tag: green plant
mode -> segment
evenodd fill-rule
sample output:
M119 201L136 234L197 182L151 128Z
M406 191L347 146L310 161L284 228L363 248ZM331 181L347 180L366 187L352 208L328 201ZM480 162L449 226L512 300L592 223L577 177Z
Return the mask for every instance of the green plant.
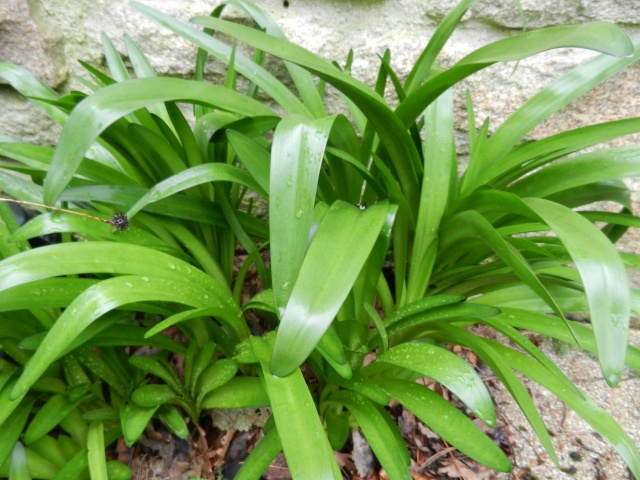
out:
M59 97L16 66L0 64L0 75L65 125L56 150L9 141L0 144L0 153L20 162L5 168L31 175L31 182L0 171L0 188L14 198L109 217L111 208L125 210L132 226L115 234L107 224L64 212L46 213L18 229L3 202L0 273L1 345L12 361L4 361L0 424L14 411L23 418L0 443L6 470L40 460L29 429L40 418L67 431L66 419L48 414L47 403L66 401L86 435L76 437L72 453L90 466L91 478L105 478L106 462L95 452L121 435L132 444L155 415L181 436L189 429L178 411L197 424L202 409L270 405L274 413L260 441L236 478L257 478L282 449L294 478L341 478L332 452L345 444L350 427L360 427L390 478L409 478L410 457L400 434L384 408L392 397L462 452L496 470L509 471L508 459L469 418L415 379L427 376L452 391L485 425L495 425L493 403L477 372L445 346L458 344L475 352L507 388L556 464L551 438L515 370L553 392L613 445L636 477L640 477L640 454L622 428L573 384L519 329L541 333L598 354L606 382L615 387L624 364L639 369L640 352L626 343L630 310L637 311L624 269L638 267L637 256L617 253L613 245L627 228L638 226L622 178L637 175L638 147L608 148L582 154L588 147L640 130L640 120L634 118L580 128L535 141L523 140L543 119L639 58L640 50L620 29L604 22L526 32L478 49L444 71L434 61L473 0L463 0L441 23L404 84L391 69L389 51L383 56L376 86L372 89L349 76L351 57L342 69L287 41L276 25L257 7L243 0L228 2L244 10L264 32L219 19L224 6L192 21L205 32L134 2L132 7L200 47L195 81L157 77L135 43L125 40L137 78L133 80L106 36L103 40L111 78L90 66L92 94ZM603 54L576 68L533 97L490 135L488 120L477 129L470 94L467 98L471 157L460 179L453 130L453 85L495 62L518 60L544 50L565 46L590 48ZM326 115L322 95L327 82L344 95L351 118ZM224 88L202 83L203 66L209 53L228 65ZM299 97L263 68L265 53L283 59ZM263 290L241 306L243 280L250 265L255 264ZM480 322L507 336L517 349L475 335L465 328ZM244 200L249 189L269 203L268 222L259 220ZM62 448L42 478L60 475L75 459ZM211 36L218 31L255 49L252 60ZM60 245L30 249L27 238L63 231ZM574 210L598 200L621 204L620 213ZM152 345L162 350L154 357L127 356L122 346ZM262 311L267 332L250 332L244 312ZM281 117L254 98L260 88L286 113ZM190 127L177 106L177 101L195 104L195 125ZM564 312L589 311L592 328L564 318ZM398 104L394 109L381 98L388 80L393 84ZM171 354L186 357L182 379L166 360ZM234 279L233 262L238 242L248 256ZM181 343L159 333L175 325L185 337ZM318 384L311 388L299 367L308 364ZM245 94L237 92L237 74L250 81ZM388 259L394 264L390 282L383 273ZM63 434L47 442L68 443Z

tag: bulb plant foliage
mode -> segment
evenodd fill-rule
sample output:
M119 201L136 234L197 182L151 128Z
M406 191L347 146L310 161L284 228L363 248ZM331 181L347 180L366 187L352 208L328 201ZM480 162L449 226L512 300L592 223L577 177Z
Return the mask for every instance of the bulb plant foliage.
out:
M129 478L125 465L105 459L105 448L121 437L131 446L149 425L162 423L180 439L195 434L204 409L269 406L274 413L236 479L257 479L282 450L294 478L342 478L332 451L342 449L352 428L360 428L390 479L410 479L411 457L386 407L393 398L461 452L491 468L509 472L509 458L470 420L474 417L490 427L496 424L494 405L478 372L449 348L453 345L473 350L511 394L552 460L559 464L548 432L518 373L555 394L614 446L635 476L640 478L640 454L624 430L570 381L521 331L530 330L597 354L606 383L617 385L624 366L640 369L640 351L626 344L629 316L640 308L624 269L640 267L637 255L617 253L614 244L628 228L640 226L622 179L639 174L640 147L588 148L640 130L639 118L623 119L569 130L535 141L524 140L532 129L560 109L639 58L640 42L605 21L527 31L482 47L443 70L435 59L474 0L462 0L442 21L404 82L392 70L389 51L382 55L376 85L367 86L350 75L351 55L343 65L328 62L292 43L260 8L244 0L231 0L208 16L182 22L134 1L131 8L199 47L195 80L158 77L139 47L127 36L124 40L132 68L128 69L109 39L102 36L108 74L85 63L87 92L60 96L19 66L1 63L0 75L64 127L55 149L1 137L0 154L13 160L0 169L0 188L7 198L53 206L19 227L5 202L0 204L0 475L18 478ZM466 99L470 149L469 164L459 178L453 119L453 87L470 75L497 62L517 61L545 50L571 46L601 53L564 75L526 102L489 135L489 121L476 125L470 93ZM210 56L228 66L224 86L204 82L204 64ZM440 384L466 405L467 415L416 380L425 376ZM345 100L344 114L328 115L323 99L326 83L338 90ZM243 10L257 27L246 27L219 18L228 4ZM243 303L243 288L249 267L255 267L262 290ZM267 56L283 61L292 83L285 83L264 69ZM487 326L509 339L509 345L476 335L466 328L475 324ZM56 232L60 242L33 249L28 240ZM116 231L109 223L114 211L126 212L130 226ZM594 202L615 203L619 211L576 210ZM250 329L248 311L257 312L268 331ZM564 312L588 312L589 325L568 319ZM237 246L246 250L246 261L233 273ZM177 104L192 104L195 122L189 123ZM267 219L255 215L255 200L269 205ZM387 84L393 88L394 107L383 99ZM236 50L236 42L249 47L251 58ZM231 46L215 38L218 31L234 41Z

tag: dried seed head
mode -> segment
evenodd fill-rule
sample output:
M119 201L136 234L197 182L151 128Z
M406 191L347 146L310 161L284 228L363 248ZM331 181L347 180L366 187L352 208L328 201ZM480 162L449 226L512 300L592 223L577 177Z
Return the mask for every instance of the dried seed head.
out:
M109 223L117 230L126 230L130 225L129 221L125 213L119 212L115 212L113 218Z

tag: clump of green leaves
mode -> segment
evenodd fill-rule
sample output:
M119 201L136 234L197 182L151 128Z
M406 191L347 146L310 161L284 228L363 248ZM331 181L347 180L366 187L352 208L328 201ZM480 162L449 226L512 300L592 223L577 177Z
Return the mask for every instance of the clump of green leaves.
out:
M115 234L107 224L66 212L43 213L19 229L1 202L0 343L5 354L0 385L0 426L13 414L21 419L1 434L0 465L6 470L44 465L41 479L89 469L92 478L105 478L108 465L100 451L121 435L131 445L156 418L181 438L193 433L203 409L270 405L274 417L236 478L258 478L282 450L294 478L342 478L332 452L343 447L353 425L361 429L390 478L408 478L411 459L398 428L384 409L392 397L464 454L496 470L510 471L508 458L468 417L415 379L428 376L452 392L487 426L496 425L492 400L478 373L446 346L459 345L474 351L510 391L553 461L558 463L548 431L516 371L535 381L564 401L615 447L635 475L640 477L640 455L623 428L587 397L520 331L530 330L597 353L607 383L618 384L624 364L638 369L640 352L626 344L630 311L637 311L624 269L638 266L637 256L617 253L613 245L627 228L638 226L622 178L637 175L638 147L605 148L584 154L585 149L640 130L639 119L620 120L566 131L537 141L524 141L535 125L640 57L639 43L609 23L555 27L519 34L483 47L443 71L435 59L473 1L464 0L443 20L404 83L395 75L386 51L373 89L349 76L351 56L342 69L291 43L261 9L243 0L233 0L260 28L254 29L219 19L225 5L186 24L135 2L133 8L200 47L195 81L158 77L132 39L124 38L136 79L132 77L107 37L103 39L110 75L88 66L90 96L75 92L62 98L15 65L0 64L0 74L65 126L57 148L49 149L8 139L0 144L0 153L18 161L0 171L0 188L14 198L106 217L114 209L126 212L132 226ZM460 179L454 138L452 86L495 62L516 61L549 48L583 47L603 53L536 94L490 135L488 122L476 126L471 95L467 101L471 156ZM346 99L345 115L328 116L323 103L323 84L332 84ZM224 87L201 81L209 54L228 64ZM298 95L263 68L266 54L282 58ZM263 290L242 305L243 279L254 264ZM465 328L474 324L487 325L509 338L513 348L473 334ZM218 31L255 49L251 59L211 35ZM62 231L60 244L31 249L28 239ZM260 312L270 333L251 332L245 316L248 310ZM579 207L603 200L621 205L619 212L575 211ZM248 191L269 205L268 222L255 218ZM563 312L589 312L590 327L567 319ZM258 89L275 101L283 115L255 100ZM176 103L193 103L195 119L191 126ZM237 244L247 250L246 260L233 275ZM393 109L383 99L389 81L398 99ZM300 368L304 362L318 382L310 389ZM130 355L124 348L154 347L153 355ZM60 446L47 458L37 442ZM237 75L248 79L247 91L238 91ZM171 327L181 334L172 340L161 334ZM185 358L179 372L168 359ZM30 174L31 183L10 172Z

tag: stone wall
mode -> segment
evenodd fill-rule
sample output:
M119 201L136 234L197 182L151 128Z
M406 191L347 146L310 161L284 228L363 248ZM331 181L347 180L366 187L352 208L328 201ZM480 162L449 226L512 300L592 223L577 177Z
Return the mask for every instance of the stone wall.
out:
M186 77L192 76L195 51L190 44L147 20L130 8L126 0L3 0L0 5L0 61L11 61L25 66L54 88L64 92L81 87L76 78L86 74L75 59L82 59L95 66L104 67L100 35L104 31L123 52L122 35L127 34L140 44L159 74ZM377 71L378 57L388 47L392 53L392 64L401 76L407 73L439 21L456 4L454 0L259 0L258 4L268 11L291 39L327 59L344 60L350 48L355 52L354 75L371 84ZM522 16L518 11L515 0L480 0L471 10L441 57L442 64L450 64L480 46L518 31L524 22L529 29L564 23L580 23L600 19L618 23L632 36L640 31L640 0L521 0ZM498 65L472 77L467 83L472 92L479 120L488 115L495 126L534 92L580 61L591 56L590 52L566 49L542 54L514 65ZM559 128L640 114L640 66L636 65L603 85L557 116L536 132L540 135ZM0 133L40 143L54 144L60 129L6 85L0 85ZM141 0L145 4L184 20L196 15L208 14L219 2L196 0ZM460 126L464 129L464 114L460 110ZM214 67L211 81L216 81Z

